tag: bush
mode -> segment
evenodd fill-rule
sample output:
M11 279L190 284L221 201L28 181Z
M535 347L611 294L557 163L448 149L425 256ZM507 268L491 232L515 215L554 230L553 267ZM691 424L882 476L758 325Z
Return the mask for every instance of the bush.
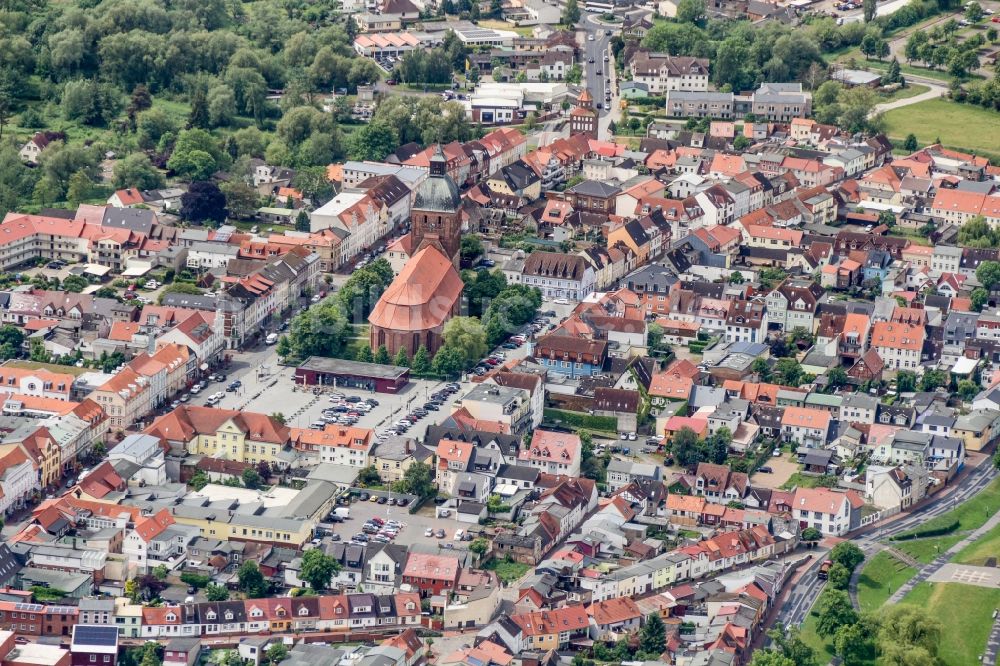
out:
M584 428L608 432L617 432L617 420L613 417L605 417L586 414L555 409L544 409L544 419L547 421L560 421L563 425L570 426L574 428Z
M959 520L955 520L945 525L937 528L919 529L915 531L893 536L890 540L901 541L923 538L935 537L949 534L957 530L960 526Z
M209 576L190 572L185 572L180 575L180 580L186 584L201 589L206 587L211 582L211 578Z

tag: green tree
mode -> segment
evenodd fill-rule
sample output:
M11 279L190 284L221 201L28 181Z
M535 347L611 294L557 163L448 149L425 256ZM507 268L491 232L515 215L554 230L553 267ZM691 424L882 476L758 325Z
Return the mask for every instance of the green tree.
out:
M816 662L814 650L803 641L800 636L800 630L796 627L786 627L778 622L773 629L767 632L767 636L778 646L781 655L789 659L797 666L814 666Z
M255 214L259 207L260 200L257 191L243 180L233 180L228 182L223 182L219 187L224 197L226 211L234 217L241 219L249 219Z
M985 289L981 287L977 287L970 294L971 305L974 311L981 312L989 300L989 292Z
M971 23L977 23L983 19L984 15L984 11L981 5L977 2L970 2L965 7L965 19Z
M356 356L356 360L361 362L372 363L374 359L374 353L369 345L361 345L358 349Z
M666 648L666 637L665 626L662 619L658 613L652 613L648 615L639 635L639 650L647 655L655 655L654 660L659 658Z
M835 652L842 660L845 666L851 666L872 663L875 656L875 640L878 624L875 619L867 615L862 615L856 623L839 627L834 636L834 646Z
M848 383L848 376L845 370L840 366L836 366L827 372L828 385L834 388L844 386Z
M373 362L377 364L386 365L390 363L391 359L388 351L386 345L380 345L374 355Z
M261 479L257 470L251 467L252 468L245 468L241 474L241 479L243 486L249 489L256 489L260 487L261 483Z
M852 574L845 566L836 561L830 568L828 572L828 584L834 588L840 590L847 590L849 583Z
M976 269L976 277L986 290L991 290L995 286L1000 284L1000 262L994 261L982 261Z
M898 391L902 393L911 392L915 391L917 387L917 376L913 371L901 370L897 372L896 379Z
M679 0L677 7L675 19L681 23L699 24L704 20L706 13L706 6L704 0Z
M774 367L774 371L778 378L779 383L788 386L797 386L801 384L805 375L800 363L792 358L781 358L776 363Z
M841 627L855 623L858 618L856 611L851 603L849 595L844 591L827 586L817 601L815 612L817 616L816 628L819 635L823 637L833 636Z
M431 360L427 348L422 344L415 353L410 366L412 374L417 377L427 376L431 371Z
M924 651L933 659L929 662L909 662L892 659L884 662L888 664L936 663L937 650L940 643L942 628L940 621L929 615L928 608L909 604L896 604L882 607L879 612L876 642L880 655L890 654L891 647L904 648L914 648Z
M686 426L684 426L674 433L671 443L672 449L679 465L686 467L690 467L696 465L704 460L704 450L702 444L694 430Z
M977 215L960 226L958 236L958 242L960 246L979 248L991 248L1000 246L1000 234L990 227L982 215ZM981 262L977 272L977 279L988 288L998 280L994 271L1000 270L995 268L990 270L992 281L988 284L979 276L979 268L986 264L997 264L998 262Z
M250 598L260 598L265 596L268 592L269 585L267 583L257 564L254 560L246 560L239 568L237 572L239 584L239 589Z
M401 347L397 352L393 360L393 364L400 367L409 367L409 359L405 348Z
M81 169L71 176L67 192L67 200L74 205L78 205L93 197L94 193L95 185L85 170Z
M462 369L467 368L487 353L488 349L486 332L481 322L477 319L469 317L454 317L445 324L442 335L444 348L454 350L462 354Z
M169 571L166 566L161 564L155 567L152 572L154 577L158 580L162 581L166 579L169 573Z
M795 661L777 651L766 649L754 651L750 666L798 666Z
M229 591L225 586L212 583L205 588L205 592L207 600L213 602L225 601L229 599Z
M957 385L957 394L964 402L971 402L979 392L980 388L977 384L969 380L960 380Z
M461 240L460 252L462 260L470 263L484 254L484 247L479 237L475 235L464 235Z
M432 364L434 372L440 376L447 378L455 378L465 369L466 365L465 354L460 350L453 347L442 347L435 355Z
M822 538L822 533L816 528L810 527L803 530L801 536L801 541L808 543L814 543L820 541Z
M370 465L362 470L357 480L366 487L377 485L381 484L381 479L374 465Z
M728 457L730 445L732 441L732 435L728 427L723 427L707 438L704 446L706 457L713 463L721 465L725 463Z
M915 152L918 148L918 142L916 137L914 133L909 133L906 137L903 144L903 149L910 152Z
M836 563L839 563L852 572L864 559L864 554L856 544L848 541L844 541L835 545L829 554L829 559Z
M355 160L363 160L382 161L388 155L394 151L399 144L399 138L395 129L384 121L372 121L355 132L350 143L349 156Z
M148 156L142 153L134 153L124 157L116 162L114 168L113 184L117 189L132 188L144 190L154 189L163 187L165 183L163 176L151 163Z
M863 0L863 19L865 23L870 23L875 19L876 13L876 0Z
M333 558L324 554L319 548L314 548L305 552L302 559L300 577L307 582L316 590L324 590L328 588L333 577L340 569L340 563Z
M295 221L295 227L296 231L305 232L309 232L311 229L311 222L308 213L303 209L298 212Z
M141 649L141 658L139 662L139 666L162 666L162 660L159 655L159 645L154 642L147 642Z
M288 649L282 641L269 645L265 653L268 666L275 666L286 658L288 654Z
M562 13L561 19L561 23L566 26L575 26L580 21L581 15L577 0L567 0L567 2Z
M430 496L436 492L433 480L431 469L427 464L420 462L415 462L408 467L404 472L402 479L397 483L395 487L398 491L416 496L420 498L425 498Z
M920 387L922 391L933 391L940 387L948 387L950 380L948 373L943 370L927 370L921 378Z

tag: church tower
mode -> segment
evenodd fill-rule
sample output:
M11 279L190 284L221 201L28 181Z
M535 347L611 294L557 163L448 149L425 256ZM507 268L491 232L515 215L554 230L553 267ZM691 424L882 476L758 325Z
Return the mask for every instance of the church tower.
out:
M447 257L451 259L454 265L458 267L461 236L461 210L462 202L458 187L447 171L447 161L440 145L436 145L430 161L429 176L417 189L411 211L411 232L413 241L412 245L414 254L429 245L434 245Z
M584 89L580 94L577 101L577 105L570 111L570 135L580 134L584 134L591 139L598 139L598 115L593 105L594 99L588 90Z

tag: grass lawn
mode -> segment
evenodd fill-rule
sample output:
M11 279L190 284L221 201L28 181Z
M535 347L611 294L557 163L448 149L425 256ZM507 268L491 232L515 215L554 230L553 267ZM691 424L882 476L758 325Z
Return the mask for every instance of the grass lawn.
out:
M919 245L931 245L930 239L925 236L920 235L917 230L905 229L899 227L895 227L890 230L888 235L906 238L910 240L913 243ZM903 154L910 154L906 151L903 151Z
M483 568L494 571L502 582L512 582L521 578L527 571L531 569L531 565L503 560L491 559Z
M909 555L921 563L930 563L940 554L945 552L963 538L963 534L953 534L945 536L907 541L894 542L893 545L901 551Z
M806 617L800 628L800 636L801 640L814 650L817 664L829 664L834 657L834 648L832 642L832 637L825 639L817 634L816 630L817 618L811 612L806 615Z
M828 478L823 476L817 476L807 475L800 472L794 472L781 487L783 489L790 489L794 487L810 488L821 487L830 487L831 485Z
M1000 590L953 583L935 584L923 582L904 598L903 603L911 603L924 609L929 617L936 618L944 625L937 656L945 666L965 666L978 663L987 641L993 623L992 613L1000 604Z
M1000 156L1000 114L979 107L938 99L934 99L891 110L884 114L886 133L891 139L902 140L912 132L922 144L932 143L939 138L944 145L967 150L974 150L979 154L991 153Z
M992 513L1000 509L1000 478L992 482L982 491L970 499L963 502L954 509L923 524L920 530L933 529L946 526L955 520L959 523L956 531L971 531L981 527Z
M489 28L500 30L512 31L523 37L532 37L532 27L528 26L516 26L503 20L485 19L481 19L477 22L480 27Z
M952 77L947 71L940 69L932 69L924 67L911 65L901 61L900 66L900 71L904 76L908 74L928 78L940 80L943 83L950 83ZM888 70L890 61L884 61L872 60L864 62L859 61L859 66L863 64L867 68L878 70ZM982 79L982 77L977 75L970 75L970 79Z
M44 369L56 373L70 374L74 376L78 376L93 371L89 368L78 368L74 366L69 366L25 360L12 359L7 361L4 365L20 369L35 370Z
M992 529L979 539L973 543L964 548L954 557L952 561L957 563L984 566L989 558L1000 558L1000 525Z
M893 591L898 590L904 583L915 575L917 570L912 567L907 566L887 552L882 551L869 560L864 567L858 581L858 601L862 611L872 611L877 609L885 603Z
M881 103L886 103L917 96L927 92L931 89L927 85L911 84L892 93L884 94L879 95Z

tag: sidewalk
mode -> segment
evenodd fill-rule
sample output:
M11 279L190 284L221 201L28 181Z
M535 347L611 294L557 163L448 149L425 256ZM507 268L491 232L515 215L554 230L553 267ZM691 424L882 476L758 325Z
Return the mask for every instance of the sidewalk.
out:
M1000 513L994 513L984 524L926 565L913 577L892 594L887 602L891 604L900 602L906 594L918 584L925 581L947 563L956 554L1000 523Z

